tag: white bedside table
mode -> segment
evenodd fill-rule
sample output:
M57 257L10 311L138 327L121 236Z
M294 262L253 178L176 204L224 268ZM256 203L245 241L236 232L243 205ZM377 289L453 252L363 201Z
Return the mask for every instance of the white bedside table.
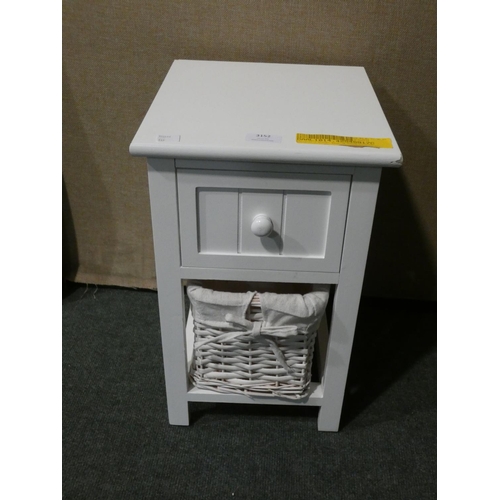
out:
M364 69L359 67L321 66L177 60L172 66L130 146L130 154L147 157L169 422L176 425L189 425L188 401L198 401L309 405L319 406L318 429L337 432L339 423L381 171L385 167L400 167L402 156ZM332 316L329 320L329 337L321 382L311 384L307 398L296 401L274 398L251 398L238 394L224 394L191 387L188 381L184 291L185 280L220 280L231 281L330 284L334 296Z

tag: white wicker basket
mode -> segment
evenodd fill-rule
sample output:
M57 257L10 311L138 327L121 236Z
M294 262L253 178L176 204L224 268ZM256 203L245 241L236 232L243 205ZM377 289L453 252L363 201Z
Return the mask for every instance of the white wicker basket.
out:
M220 392L242 393L251 396L275 396L297 399L305 396L310 382L315 340L319 324L328 300L328 291L324 287L304 295L248 292L243 293L219 292L196 286L188 286L188 294L191 304L194 326L194 350L190 376L195 386Z

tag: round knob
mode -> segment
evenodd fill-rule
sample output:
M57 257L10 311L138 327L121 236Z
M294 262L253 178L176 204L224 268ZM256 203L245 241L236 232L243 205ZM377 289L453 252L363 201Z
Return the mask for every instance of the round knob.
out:
M259 214L254 217L251 226L251 230L253 234L260 237L264 237L270 235L273 230L273 225L272 221L268 216L263 214Z

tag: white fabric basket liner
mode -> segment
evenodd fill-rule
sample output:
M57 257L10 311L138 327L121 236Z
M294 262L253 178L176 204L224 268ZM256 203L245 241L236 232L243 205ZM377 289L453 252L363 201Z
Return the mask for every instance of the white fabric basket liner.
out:
M194 326L194 350L191 377L195 386L220 392L235 392L258 396L279 396L297 399L304 396L310 382L312 361L316 333L328 302L328 286L316 286L312 292L304 294L259 293L252 291L241 293L215 291L198 285L190 285L187 289L192 311Z

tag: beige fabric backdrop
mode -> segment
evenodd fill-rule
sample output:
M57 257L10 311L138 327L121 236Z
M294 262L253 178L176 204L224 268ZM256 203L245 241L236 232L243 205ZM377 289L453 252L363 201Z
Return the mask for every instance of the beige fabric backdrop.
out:
M436 4L430 0L356 1L285 1L169 0L145 2L136 0L106 1L66 0L63 5L63 271L66 278L79 282L150 288L155 288L154 260L145 159L131 158L128 152L129 144L174 59L201 59L365 66L404 155L405 163L401 170L384 170L363 292L367 295L435 299L436 235Z

